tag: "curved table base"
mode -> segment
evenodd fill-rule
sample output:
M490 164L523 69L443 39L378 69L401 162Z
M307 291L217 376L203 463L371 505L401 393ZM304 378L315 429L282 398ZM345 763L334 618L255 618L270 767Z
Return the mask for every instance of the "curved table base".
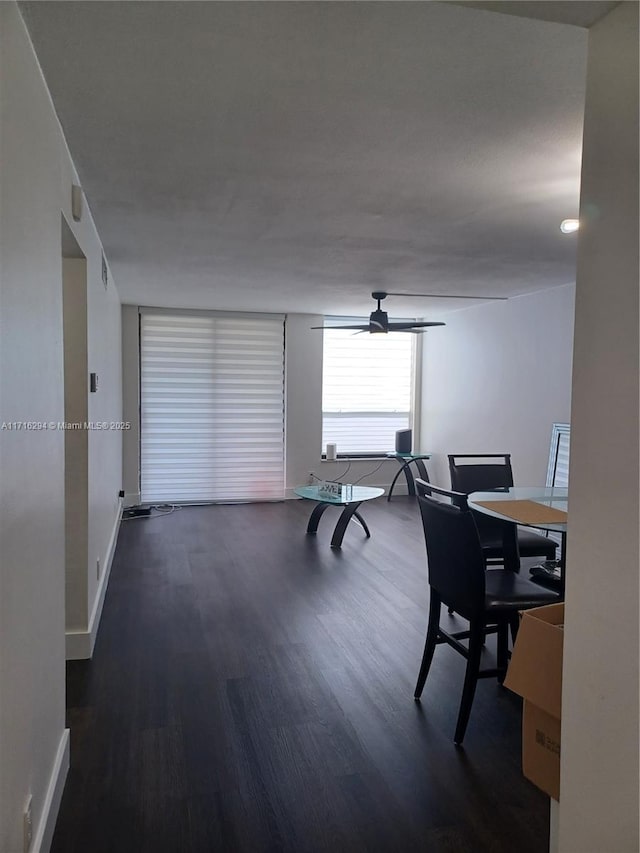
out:
M401 474L404 473L407 482L408 494L414 497L416 493L414 477L410 467L411 463L416 464L420 478L430 483L424 460L415 458L417 459L408 459L403 461L391 484L387 498L390 502L394 487Z
M340 548L342 544L343 538L347 527L352 518L359 522L367 537L370 538L370 531L364 520L358 511L357 511L363 501L357 501L345 505L339 517L332 537L331 544L331 548ZM307 528L307 533L312 534L317 532L319 522L326 509L337 504L325 503L318 503L314 508L310 517Z

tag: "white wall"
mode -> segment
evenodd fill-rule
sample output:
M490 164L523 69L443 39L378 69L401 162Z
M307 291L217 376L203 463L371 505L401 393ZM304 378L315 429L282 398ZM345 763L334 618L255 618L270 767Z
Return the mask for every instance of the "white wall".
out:
M85 657L91 654L95 640L118 529L121 501L117 495L122 488L122 430L109 428L105 430L90 430L88 436L89 486L88 575L87 624L75 657ZM119 296L109 269L107 289L103 285L101 264L102 248L96 231L88 216L87 228L79 242L87 257L88 275L87 307L88 311L88 367L90 372L97 372L99 379L98 392L89 394L88 413L90 422L110 425L122 423L121 306ZM100 574L96 571L100 559Z
M573 285L447 315L447 326L437 334L425 334L420 448L436 453L428 467L433 481L448 483L446 452L512 452L516 481L528 485L544 484L552 423L569 421L574 291ZM322 316L288 313L286 325L286 417L285 470L287 497L291 497L294 486L306 483L310 471L329 479L343 472L347 463L322 461L322 334L310 327L322 324ZM127 494L137 492L138 463L137 444L138 380L137 307L123 306L123 359L125 390L124 418L132 421L134 428L124 436L124 475ZM389 486L398 469L396 461L389 461L364 480L363 484ZM354 481L379 466L375 460L353 462L346 479ZM404 477L393 492L407 492Z
M296 486L307 483L310 470L322 478L331 479L345 471L347 463L343 460L328 462L322 460L322 333L310 327L323 324L323 317L305 314L288 314L286 321L286 414L285 437L285 477L286 497L294 497L292 489ZM125 489L129 498L137 492L139 458L137 449L139 438L138 413L138 342L137 306L122 306L123 321L122 330L124 385L124 418L132 422L133 429L124 435L124 469ZM373 471L371 476L362 480L362 485L388 487L398 469L396 461L384 461L378 469L379 460L365 460L352 463L346 479L351 482ZM394 494L406 493L406 482L404 478L394 487Z
M638 820L638 673L639 523L638 500L638 354L639 320L638 271L638 4L622 3L590 30L578 253L573 393L564 666L559 850L566 853L630 853L639 849Z
M88 261L89 368L101 372L102 390L89 402L89 417L120 421L120 330L118 297L113 285L105 292L100 278L100 244L87 208L80 223L74 223L70 212L71 184L77 178L16 4L0 2L0 143L0 279L1 285L0 344L0 421L60 421L64 420L61 228L62 211ZM0 851L22 851L22 813L28 793L32 793L35 834L34 850L48 848L68 758L68 741L65 731L65 605L64 432L56 430L0 431L1 496L0 534ZM101 554L105 562L116 519L117 490L120 486L121 435L110 431L89 437L91 555Z
M569 422L570 411L574 300L575 288L569 285L501 302L489 303L447 315L445 328L425 337L423 375L423 411L421 446L435 454L430 466L432 480L446 487L450 484L447 453L511 453L515 485L545 485L552 422Z
M287 316L286 327L286 432L285 479L287 490L308 482L309 472L313 470L319 476L330 478L329 472L338 472L346 467L343 462L340 469L336 463L321 463L322 435L322 371L323 333L317 330L313 331L310 327L324 324L324 317L315 315L295 314Z

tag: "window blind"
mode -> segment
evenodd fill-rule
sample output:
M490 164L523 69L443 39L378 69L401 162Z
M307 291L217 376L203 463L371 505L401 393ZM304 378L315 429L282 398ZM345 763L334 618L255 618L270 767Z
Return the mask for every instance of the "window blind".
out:
M141 496L144 503L283 499L284 495L284 316L219 313L180 313L146 310L141 311L140 330L141 418Z
M546 487L568 487L570 446L570 424L554 423L552 429L548 467L546 482ZM546 535L560 544L562 539L561 534L551 531L546 531Z
M395 449L395 431L411 427L413 390L413 335L400 333L354 335L353 331L329 328L324 330L323 377L323 449L329 441L337 444L338 453L383 453Z
M553 424L546 484L548 486L568 487L570 446L570 424Z

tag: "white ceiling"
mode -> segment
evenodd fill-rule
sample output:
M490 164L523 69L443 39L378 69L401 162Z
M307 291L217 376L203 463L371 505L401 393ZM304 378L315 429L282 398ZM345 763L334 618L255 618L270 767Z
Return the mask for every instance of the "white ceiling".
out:
M577 27L440 3L362 2L53 2L20 4L124 302L155 305L350 314L369 312L371 289L437 293L517 295L574 281L575 238L559 232L560 220L577 215L587 33ZM437 317L460 302L388 299L386 307L392 315Z
M619 2L600 2L600 0L546 0L491 0L445 0L469 8L483 9L508 14L584 27L590 27L616 6Z

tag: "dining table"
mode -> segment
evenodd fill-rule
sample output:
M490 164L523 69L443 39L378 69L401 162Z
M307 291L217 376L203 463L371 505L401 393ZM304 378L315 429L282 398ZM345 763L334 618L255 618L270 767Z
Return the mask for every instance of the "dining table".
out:
M562 589L564 589L566 558L566 535L568 519L568 489L564 487L534 487L520 486L507 489L474 492L468 495L468 505L470 509L498 519L504 522L504 549L505 567L516 572L520 567L520 559L517 537L517 525L560 533L560 557L558 561L558 578Z

